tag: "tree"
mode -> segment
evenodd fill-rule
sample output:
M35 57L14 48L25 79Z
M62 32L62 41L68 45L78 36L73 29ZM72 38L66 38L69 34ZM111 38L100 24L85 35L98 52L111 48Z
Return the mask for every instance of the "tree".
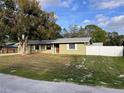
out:
M85 29L82 27L80 27L78 35L80 37L88 37L86 34Z
M59 33L59 32L61 29L56 23L55 25L53 13L51 14L52 13L47 13L44 11L42 11L37 1L33 0L19 0L18 3L19 7L18 11L19 10L18 14L15 19L19 21L16 21L16 28L15 30L18 37L18 39L20 42L20 46L22 50L23 54L24 53L26 49L25 48L27 47L25 47L28 41L26 40L34 38L41 39L51 39L56 38Z
M106 31L105 31L99 27L95 25L87 25L85 28L86 32L87 30L87 35L91 37L92 37L92 41L95 42L105 42L106 40Z
M0 51L3 45L4 47L5 43L5 37L3 33L2 34L0 30Z
M95 42L103 42L103 44L106 40L106 32L101 30L97 30L93 32L92 33L92 41Z
M4 6L2 5L4 7L3 10L5 13L6 14L4 18L4 16L0 17L3 18L8 21L6 22L8 23L4 22L4 23L9 29L6 30L6 32L10 37L12 39L17 41L18 39L19 43L19 48L21 53L24 54L26 53L26 47L29 39L52 39L57 38L60 34L61 27L55 23L54 13L46 13L45 11L41 10L41 8L36 0L16 0L18 1L12 0L3 0ZM11 11L11 12L8 11L12 10Z
M105 45L110 46L120 46L122 44L124 37L123 35L119 35L118 32L111 32L107 33L107 39L105 43Z
M84 27L86 28L81 28L83 27L76 25L72 25L74 26L70 26L69 29L70 30L66 30L66 28L64 32L64 37L72 37L70 38L75 37L92 37L92 41L95 42L105 42L106 38L106 32L104 30L99 27L95 25L88 25Z
M2 20L1 21L2 11L2 1L0 1L0 49L1 51L2 45L4 44L4 40L3 36L4 38L3 30L1 28L3 28L3 23L1 22Z
M69 33L67 29L65 28L63 29L62 30L62 34L61 32L62 36L62 37L66 38L69 37Z
M85 32L84 28L80 27L82 26L75 25L71 25L68 30L66 29L63 30L63 36L66 37L72 38L75 37L81 37L85 36Z
M4 47L6 38L5 31L6 30L2 28L6 28L4 27L4 23L3 25L1 21L0 24L0 51L3 45Z
M9 32L11 24L12 20L10 20L12 16L13 11L12 11L14 8L14 4L12 0L1 0L0 3L0 50L2 46L5 45L6 39L7 37L6 36L8 30Z

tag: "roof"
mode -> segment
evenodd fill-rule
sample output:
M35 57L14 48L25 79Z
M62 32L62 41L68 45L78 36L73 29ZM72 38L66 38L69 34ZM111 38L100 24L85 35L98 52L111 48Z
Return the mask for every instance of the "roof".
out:
M6 45L2 47L4 48L19 48L17 47L19 46L15 45L9 44L11 45Z
M29 39L28 44L50 44L55 41L53 40L30 40Z
M64 38L55 40L53 43L79 43L90 42L91 38L87 37L83 38Z
M82 38L64 38L53 40L29 40L28 44L51 44L62 43L60 44L64 43L62 44L67 43L79 43L90 42L91 38L89 37L84 37Z

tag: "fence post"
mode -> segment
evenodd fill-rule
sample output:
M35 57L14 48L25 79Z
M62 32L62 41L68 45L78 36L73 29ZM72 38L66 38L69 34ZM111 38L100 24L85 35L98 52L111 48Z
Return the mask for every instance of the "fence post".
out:
M123 46L123 58L124 56L124 44Z
M123 58L124 56L124 40L122 44L123 48Z

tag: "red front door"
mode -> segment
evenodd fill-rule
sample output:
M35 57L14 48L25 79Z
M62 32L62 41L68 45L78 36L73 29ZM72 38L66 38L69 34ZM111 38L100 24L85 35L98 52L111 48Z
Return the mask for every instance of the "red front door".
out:
M59 53L59 44L55 45L56 47L56 53Z

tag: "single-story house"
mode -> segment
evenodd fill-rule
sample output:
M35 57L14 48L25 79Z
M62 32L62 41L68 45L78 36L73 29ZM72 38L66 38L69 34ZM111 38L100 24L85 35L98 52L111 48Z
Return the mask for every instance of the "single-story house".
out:
M86 55L86 46L90 45L91 38L89 37L86 37L82 38L64 38L53 40L40 40L42 41L38 40L29 40L27 49L28 53L38 53L36 52L43 53L58 54L73 54L82 55Z
M17 53L18 51L18 44L7 44L3 46L2 47L0 53L4 54L7 53Z

